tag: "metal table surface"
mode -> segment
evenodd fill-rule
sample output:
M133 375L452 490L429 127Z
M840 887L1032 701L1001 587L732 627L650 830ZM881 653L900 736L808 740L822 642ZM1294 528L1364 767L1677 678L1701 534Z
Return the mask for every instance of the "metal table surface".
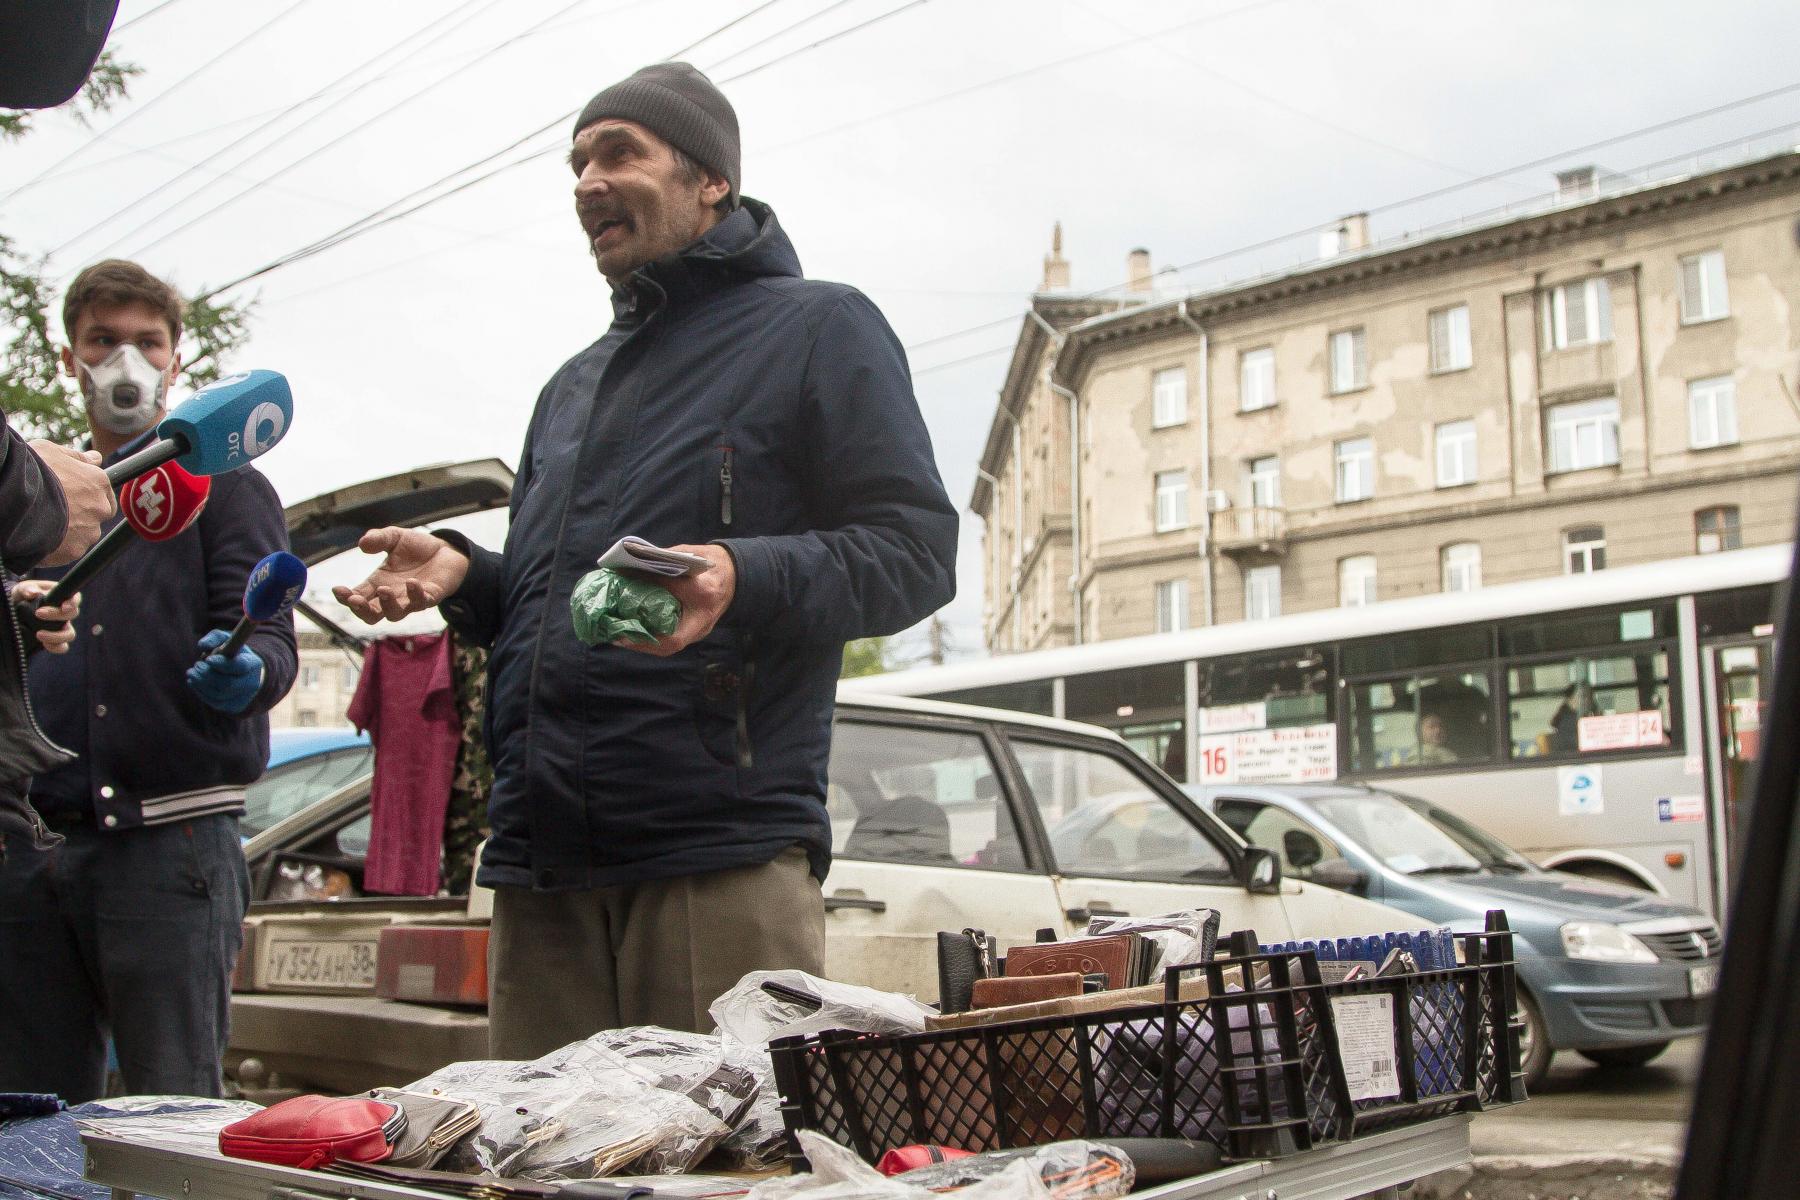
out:
M1388 1131L1280 1159L1249 1162L1135 1193L1134 1200L1347 1200L1386 1193L1400 1184L1470 1161L1469 1115L1457 1115ZM129 1200L134 1195L171 1200L443 1200L442 1193L224 1157L215 1151L162 1147L96 1132L83 1133L88 1180L113 1189L114 1200Z

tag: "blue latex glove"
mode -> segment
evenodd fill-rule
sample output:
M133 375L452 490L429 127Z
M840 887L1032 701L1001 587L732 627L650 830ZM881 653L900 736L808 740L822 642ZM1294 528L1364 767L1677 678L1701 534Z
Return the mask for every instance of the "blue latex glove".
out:
M230 714L242 713L251 704L259 691L263 680L264 664L260 657L246 646L229 660L214 652L230 638L227 630L216 629L203 636L197 645L207 656L186 671L187 685L207 704L217 710Z

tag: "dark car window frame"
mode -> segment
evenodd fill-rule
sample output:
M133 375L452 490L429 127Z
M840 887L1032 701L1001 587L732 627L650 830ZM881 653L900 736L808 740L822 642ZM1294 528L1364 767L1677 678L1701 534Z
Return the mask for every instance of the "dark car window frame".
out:
M1041 844L1044 861L1053 874L1057 869L1053 852L1035 800L1031 798L1028 781L1014 750L1015 743L1078 750L1096 754L1114 761L1177 811L1227 862L1227 871L1201 874L1145 873L1105 877L1131 881L1191 884L1239 884L1243 864L1242 851L1222 825L1196 805L1174 783L1128 747L1105 740L1049 728L1007 727L1002 734L1013 787L1027 809Z
M860 709L840 704L833 722L834 740L837 727L845 723L890 728L901 728L966 736L978 738L987 753L1000 792L996 799L1011 816L1026 862L1024 870L1009 870L1004 867L959 865L940 869L1011 874L1046 875L1050 860L1045 843L1035 821L1028 819L1029 801L1019 787L1019 778L1001 737L990 722L934 714L893 712L877 709ZM864 858L838 853L833 856L849 861L887 864L889 860Z

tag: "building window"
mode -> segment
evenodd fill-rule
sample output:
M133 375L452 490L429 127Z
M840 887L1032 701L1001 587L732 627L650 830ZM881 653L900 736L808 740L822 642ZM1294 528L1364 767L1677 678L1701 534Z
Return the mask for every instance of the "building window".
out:
M1260 620L1281 616L1281 574L1279 565L1267 565L1248 568L1244 574L1245 596L1245 615L1247 620Z
M1546 344L1555 349L1612 341L1612 325L1609 287L1604 279L1596 277L1557 286L1544 293L1543 310L1544 339Z
M1155 528L1158 533L1186 528L1188 524L1188 479L1185 471L1158 472L1155 476Z
M1157 583L1155 592L1156 628L1157 633L1177 632L1187 628L1188 598L1188 581L1184 578Z
M1334 395L1356 390L1367 386L1367 358L1365 329L1359 327L1333 333L1330 337L1330 389Z
M1267 456L1253 460L1248 464L1247 483L1247 505L1252 508L1272 509L1281 507L1280 461L1278 456Z
M1553 406L1549 411L1551 454L1551 472L1573 471L1618 464L1619 459L1618 436L1618 402L1615 396Z
M1360 555L1343 558L1339 563L1340 607L1358 607L1374 603L1377 598L1377 567L1375 555Z
M298 670L298 683L300 687L310 689L317 688L320 684L322 672L318 665L306 664L300 666Z
M1373 496L1374 471L1372 441L1366 437L1337 443L1335 449L1336 473L1336 500L1340 503L1364 500Z
M1474 483L1477 478L1476 432L1474 420L1462 420L1438 425L1435 430L1437 486L1441 488Z
M1729 375L1691 381L1688 388L1690 427L1690 446L1696 450L1735 444L1738 440L1735 406L1735 381Z
M1466 542L1447 545L1441 553L1442 590L1447 593L1474 591L1481 586L1481 552L1478 543Z
M1162 428L1184 424L1187 420L1187 373L1184 367L1176 367L1156 371L1153 376L1153 428Z
M1430 368L1433 373L1451 372L1466 369L1473 363L1470 336L1469 309L1466 304L1430 312L1428 322Z
M318 723L318 715L315 711L303 710L296 713L296 725L300 727L316 727Z
M1563 538L1565 574L1589 573L1603 569L1605 565L1606 545L1603 527L1596 525L1574 527L1566 531Z
M1240 411L1247 412L1269 408L1275 405L1275 364L1273 348L1266 347L1244 352L1240 358Z
M1682 324L1693 324L1720 319L1729 315L1729 299L1722 251L1710 251L1685 257L1680 260L1680 303Z
M1697 553L1704 554L1741 548L1740 510L1736 505L1700 509L1695 515Z

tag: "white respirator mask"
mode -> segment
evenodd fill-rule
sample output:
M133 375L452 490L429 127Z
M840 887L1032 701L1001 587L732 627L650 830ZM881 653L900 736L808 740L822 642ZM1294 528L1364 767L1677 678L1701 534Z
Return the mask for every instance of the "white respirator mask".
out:
M149 363L138 346L123 343L98 365L90 366L77 359L81 388L94 422L114 435L129 436L144 432L156 423L166 394L167 382L165 374Z

